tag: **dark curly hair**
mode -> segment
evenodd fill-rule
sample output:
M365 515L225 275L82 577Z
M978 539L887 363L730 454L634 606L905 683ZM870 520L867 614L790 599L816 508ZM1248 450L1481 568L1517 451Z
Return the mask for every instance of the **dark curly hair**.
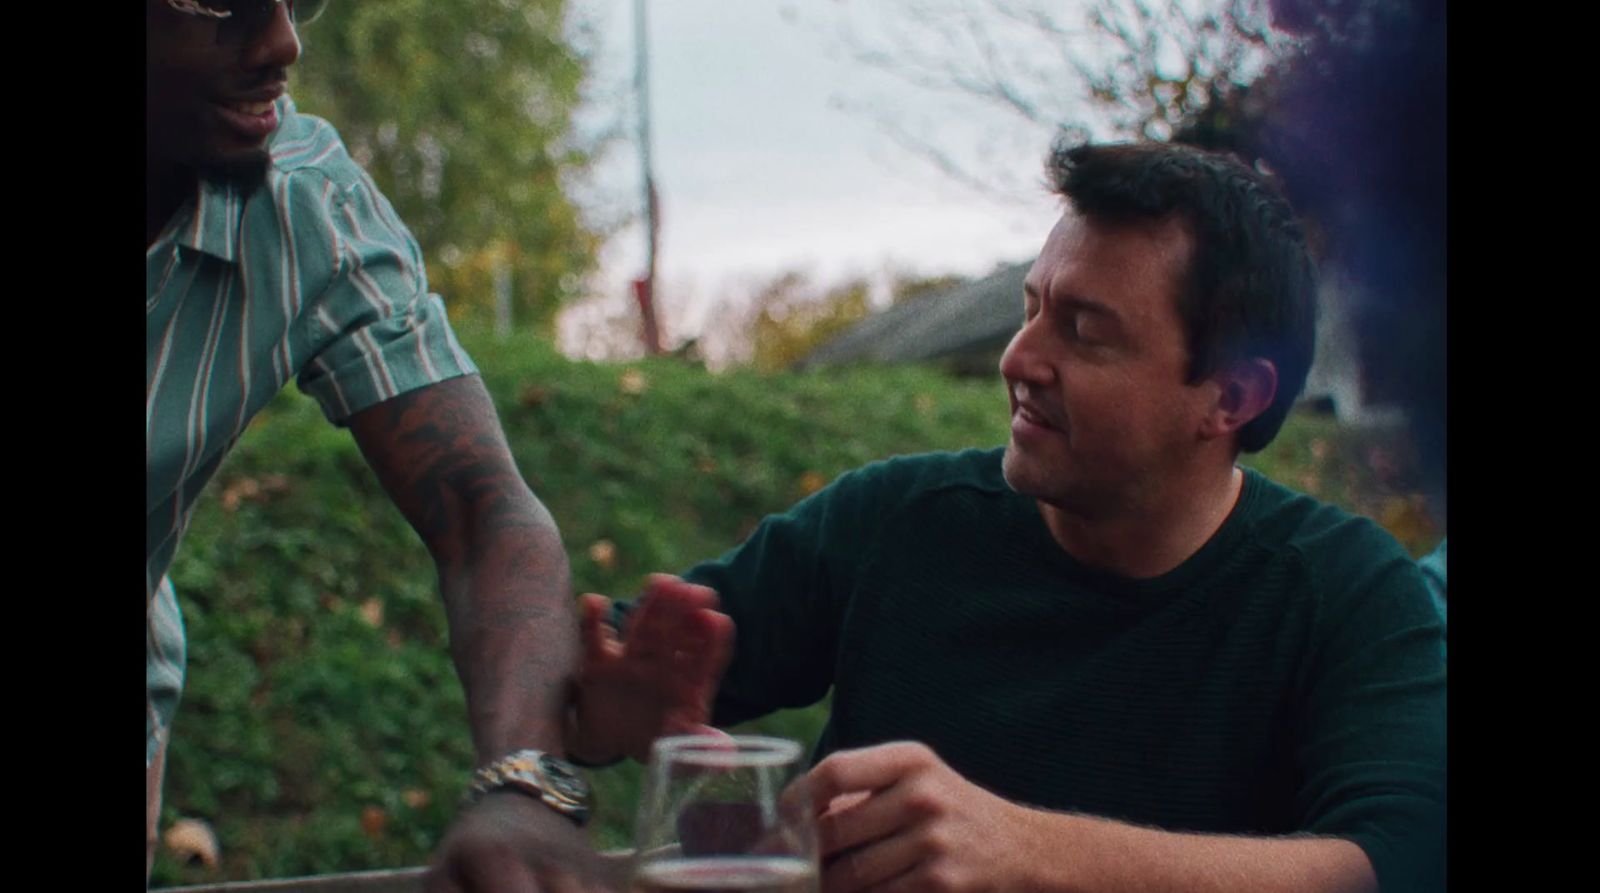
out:
M1052 148L1047 166L1051 184L1083 216L1112 223L1164 220L1175 215L1189 226L1195 246L1178 300L1178 313L1185 327L1189 351L1188 382L1193 384L1231 363L1257 356L1272 361L1278 373L1277 391L1269 408L1239 431L1238 446L1245 452L1257 452L1273 440L1305 383L1314 352L1317 306L1316 268L1294 211L1267 178L1230 155L1172 143L1078 144L1062 140Z

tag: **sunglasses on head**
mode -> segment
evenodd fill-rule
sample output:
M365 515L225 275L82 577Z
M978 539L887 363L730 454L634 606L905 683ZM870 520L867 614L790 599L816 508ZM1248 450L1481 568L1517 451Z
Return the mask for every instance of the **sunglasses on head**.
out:
M239 41L259 34L274 18L277 6L285 5L291 19L297 26L307 24L316 18L326 6L327 0L202 0L166 0L168 6L180 13L212 19L218 22L218 42Z

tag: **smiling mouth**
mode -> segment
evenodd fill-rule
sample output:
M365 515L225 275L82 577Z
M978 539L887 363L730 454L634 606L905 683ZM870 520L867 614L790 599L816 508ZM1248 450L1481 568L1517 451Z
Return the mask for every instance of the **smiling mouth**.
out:
M234 137L255 146L268 138L279 124L275 98L251 99L214 100L212 106Z
M274 102L269 100L254 102L247 102L217 103L222 107L239 114L256 117L265 116L273 110Z
M1060 427L1026 405L1018 405L1016 415L1024 421L1034 426L1053 431L1061 431Z

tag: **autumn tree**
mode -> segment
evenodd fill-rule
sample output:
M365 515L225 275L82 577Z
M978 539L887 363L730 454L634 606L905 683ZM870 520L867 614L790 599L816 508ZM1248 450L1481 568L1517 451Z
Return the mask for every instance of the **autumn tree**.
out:
M763 371L780 371L790 367L816 347L869 314L870 283L863 279L851 279L827 288L816 288L804 274L788 271L756 290L749 304L747 330L751 351L750 364Z
M574 178L582 177L598 147L578 140L571 125L585 85L588 53L574 42L566 0L390 0L386 2L334 3L302 32L303 56L292 72L291 92L302 111L326 118L338 128L354 157L370 172L423 247L432 288L445 296L453 317L489 318L493 312L497 270L509 272L516 324L547 333L557 308L576 295L582 275L592 268L599 238L569 196Z
M898 305L939 293L971 281L969 277L956 274L946 274L927 276L905 274L896 277L891 287L891 304Z
M874 277L849 277L823 286L804 273L790 270L757 285L746 295L727 301L725 306L740 308L717 315L723 320L711 337L728 344L726 361L735 365L748 365L763 371L779 371L792 368L823 344L872 314L878 304L896 305L916 301L971 280L957 274L925 276L911 272L887 270Z

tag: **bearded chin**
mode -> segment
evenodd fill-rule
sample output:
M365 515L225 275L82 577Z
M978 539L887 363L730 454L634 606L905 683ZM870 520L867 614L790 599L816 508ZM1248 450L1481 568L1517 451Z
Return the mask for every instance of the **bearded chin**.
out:
M271 163L271 153L264 148L257 152L251 152L220 159L209 159L198 166L198 173L203 179L221 185L227 185L244 194L249 194L264 183Z

